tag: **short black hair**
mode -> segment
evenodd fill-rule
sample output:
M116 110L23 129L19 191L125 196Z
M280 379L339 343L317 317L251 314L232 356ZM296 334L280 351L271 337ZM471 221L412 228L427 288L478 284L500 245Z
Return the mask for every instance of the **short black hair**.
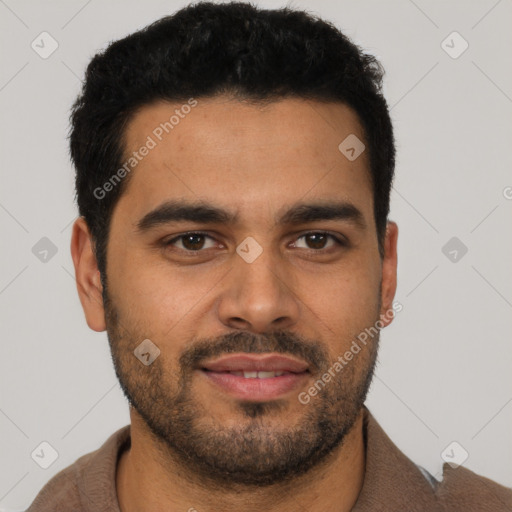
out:
M112 212L129 179L124 180L101 198L95 192L113 176L122 164L125 147L124 137L127 125L139 108L159 100L176 102L227 94L252 101L268 102L286 98L298 98L346 104L356 112L364 130L365 144L368 149L374 201L374 212L381 258L389 208L389 199L395 164L395 149L392 125L386 101L382 93L383 68L375 57L365 53L333 25L305 11L287 8L267 10L245 2L222 3L201 2L190 5L122 39L113 42L103 51L94 56L87 68L82 90L71 110L70 152L76 171L76 196L79 212L89 227L100 274L106 283L106 250Z

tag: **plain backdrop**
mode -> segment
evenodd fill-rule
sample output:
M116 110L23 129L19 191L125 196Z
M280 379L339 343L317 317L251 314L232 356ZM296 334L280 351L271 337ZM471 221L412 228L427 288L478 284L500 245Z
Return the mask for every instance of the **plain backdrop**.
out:
M367 404L390 437L407 456L440 478L443 450L453 442L470 455L463 465L505 485L512 486L512 345L509 338L512 326L512 153L512 70L510 61L512 5L511 0L452 1L402 0L386 1L296 1L288 5L305 8L331 21L367 51L379 57L386 70L385 89L395 127L398 155L390 218L399 223L399 283L396 299L404 305L393 324L382 332L378 369ZM0 209L2 244L0 272L1 344L0 371L0 510L24 510L50 477L86 453L99 447L112 432L129 422L127 404L117 384L105 334L88 330L77 294L70 251L71 224L77 213L74 201L74 172L67 156L68 113L90 58L111 40L118 39L187 4L182 1L47 1L1 0L0 7L1 66L0 71L1 136L0 167L1 176ZM42 469L30 455L45 440L58 452L58 459L47 469ZM59 45L45 60L30 45L45 36L47 50L51 42L46 31ZM37 250L44 236L55 246L44 263ZM284 7L284 1L256 1L264 7Z

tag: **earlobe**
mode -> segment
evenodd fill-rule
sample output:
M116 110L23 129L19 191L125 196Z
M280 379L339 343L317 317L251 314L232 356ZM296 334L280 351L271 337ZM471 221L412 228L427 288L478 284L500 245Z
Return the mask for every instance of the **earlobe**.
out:
M80 217L74 222L71 241L71 253L75 269L76 283L79 296L85 315L88 326L93 330L100 332L106 329L102 292L103 288L101 283L100 274L93 248L90 231L84 218Z
M391 312L394 298L397 286L397 251L398 227L395 222L389 221L387 225L384 246L384 255L382 263L381 301L381 309L380 313L381 321L384 327L388 325L392 322L394 316Z

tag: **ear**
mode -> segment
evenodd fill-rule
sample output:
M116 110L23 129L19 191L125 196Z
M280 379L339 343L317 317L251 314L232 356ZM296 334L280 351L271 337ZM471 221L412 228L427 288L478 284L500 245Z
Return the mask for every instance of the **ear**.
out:
M380 317L383 327L387 326L392 322L394 315L390 315L389 311L392 310L393 300L396 292L397 282L397 250L398 228L396 223L391 221L387 223L384 245L384 255L382 263L381 298L381 306Z
M76 283L79 296L85 315L88 326L95 331L100 332L106 329L105 317L102 294L103 289L95 255L93 250L92 239L87 223L83 217L79 217L73 225L71 244L71 253L75 269Z

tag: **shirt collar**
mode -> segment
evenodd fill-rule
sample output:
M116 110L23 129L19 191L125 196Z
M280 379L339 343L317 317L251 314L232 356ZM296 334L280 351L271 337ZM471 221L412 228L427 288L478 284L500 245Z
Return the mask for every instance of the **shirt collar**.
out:
M363 485L352 512L367 512L397 510L406 510L410 512L427 510L434 512L440 510L434 491L431 486L414 463L403 454L387 435L367 408L363 406L363 431L365 446L365 473ZM120 512L116 488L116 472L118 459L123 450L128 449L130 445L130 425L127 425L113 434L104 444L77 472L77 481L84 510L88 512L100 512L105 511Z

